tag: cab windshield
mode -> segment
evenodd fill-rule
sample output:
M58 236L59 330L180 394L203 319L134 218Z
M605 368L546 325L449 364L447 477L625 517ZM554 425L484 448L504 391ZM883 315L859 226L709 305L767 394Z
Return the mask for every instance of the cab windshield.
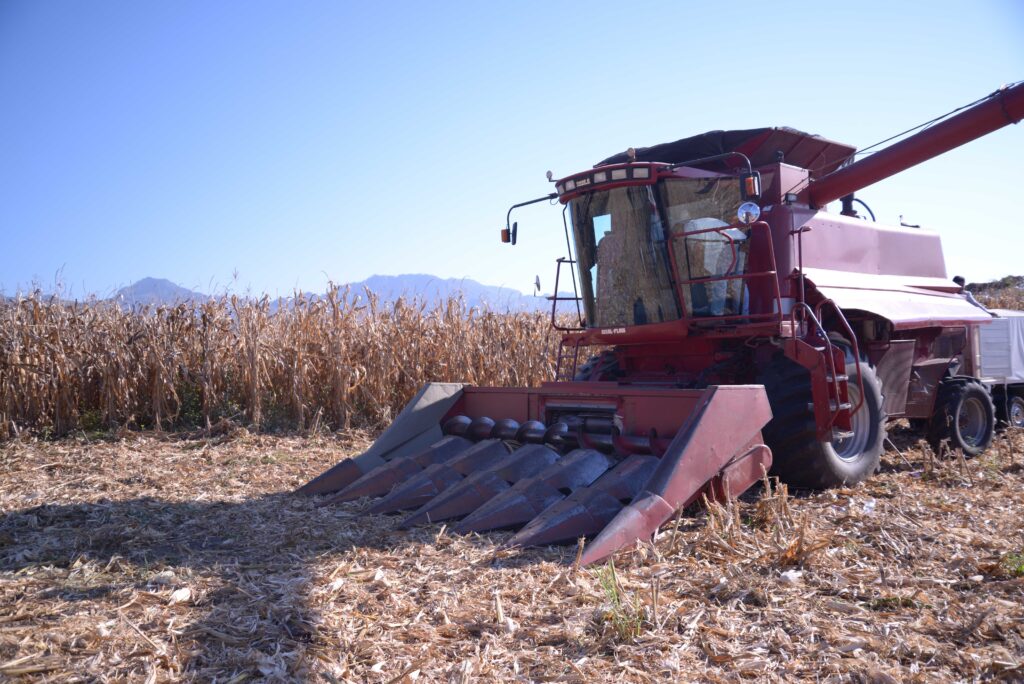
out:
M676 320L681 317L671 281L665 229L658 209L653 186L634 186L589 193L571 201L571 213L582 292L588 324L592 326L625 326Z
M661 180L657 185L633 186L589 193L569 202L587 324L593 327L626 326L679 320L685 310L690 317L713 316L742 313L745 305L742 280L696 283L688 281L744 272L746 256L746 232L728 227L740 203L739 184L735 178L725 177ZM683 303L676 298L675 282L682 283ZM676 271L674 273L667 241L671 240Z

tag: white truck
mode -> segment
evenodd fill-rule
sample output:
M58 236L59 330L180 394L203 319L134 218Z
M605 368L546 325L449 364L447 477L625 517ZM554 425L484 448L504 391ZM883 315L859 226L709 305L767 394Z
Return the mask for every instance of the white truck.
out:
M1004 425L1024 429L1024 312L1007 310L991 310L996 315L989 324L978 327L978 339L974 347L978 356L976 367L980 370L978 379L991 391L997 420Z

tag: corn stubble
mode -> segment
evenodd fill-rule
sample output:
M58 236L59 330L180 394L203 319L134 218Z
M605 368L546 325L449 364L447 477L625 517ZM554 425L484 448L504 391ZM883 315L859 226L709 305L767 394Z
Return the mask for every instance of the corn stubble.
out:
M0 440L26 429L58 436L77 429L210 427L224 418L264 429L377 428L385 426L422 384L434 380L498 386L534 386L552 377L555 339L546 314L502 313L472 308L456 297L433 305L403 300L384 306L370 293L362 296L334 287L324 297L299 297L272 313L269 298L256 301L232 296L196 303L125 310L106 302L69 303L36 295L0 302Z

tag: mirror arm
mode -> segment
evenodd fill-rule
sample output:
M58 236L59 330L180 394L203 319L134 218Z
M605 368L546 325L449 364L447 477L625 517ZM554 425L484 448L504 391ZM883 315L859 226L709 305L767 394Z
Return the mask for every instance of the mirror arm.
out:
M508 235L510 238L511 244L515 245L515 236L510 221L511 214L514 209L538 203L544 201L548 201L559 198L557 193L552 193L542 197L512 205L507 212L505 229L503 231L503 236Z

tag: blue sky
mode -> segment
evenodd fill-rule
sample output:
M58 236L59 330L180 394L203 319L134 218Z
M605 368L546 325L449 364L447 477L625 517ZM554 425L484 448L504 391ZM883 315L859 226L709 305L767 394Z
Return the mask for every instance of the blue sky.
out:
M519 213L520 245L512 249L497 242L508 205L549 192L545 170L564 176L628 147L654 144L713 129L787 125L862 147L1024 78L1024 3L1015 0L964 2L751 3L635 2L410 3L142 1L50 2L7 0L0 4L0 263L0 288L8 293L37 281L49 290L58 279L74 294L106 293L145 276L165 277L194 290L285 293L391 273L425 272L529 290L535 275L550 289L555 258L564 252L560 213L544 204ZM883 222L905 219L942 232L949 270L977 279L1024 273L1020 159L1024 151L1024 127L1015 125L860 193Z

